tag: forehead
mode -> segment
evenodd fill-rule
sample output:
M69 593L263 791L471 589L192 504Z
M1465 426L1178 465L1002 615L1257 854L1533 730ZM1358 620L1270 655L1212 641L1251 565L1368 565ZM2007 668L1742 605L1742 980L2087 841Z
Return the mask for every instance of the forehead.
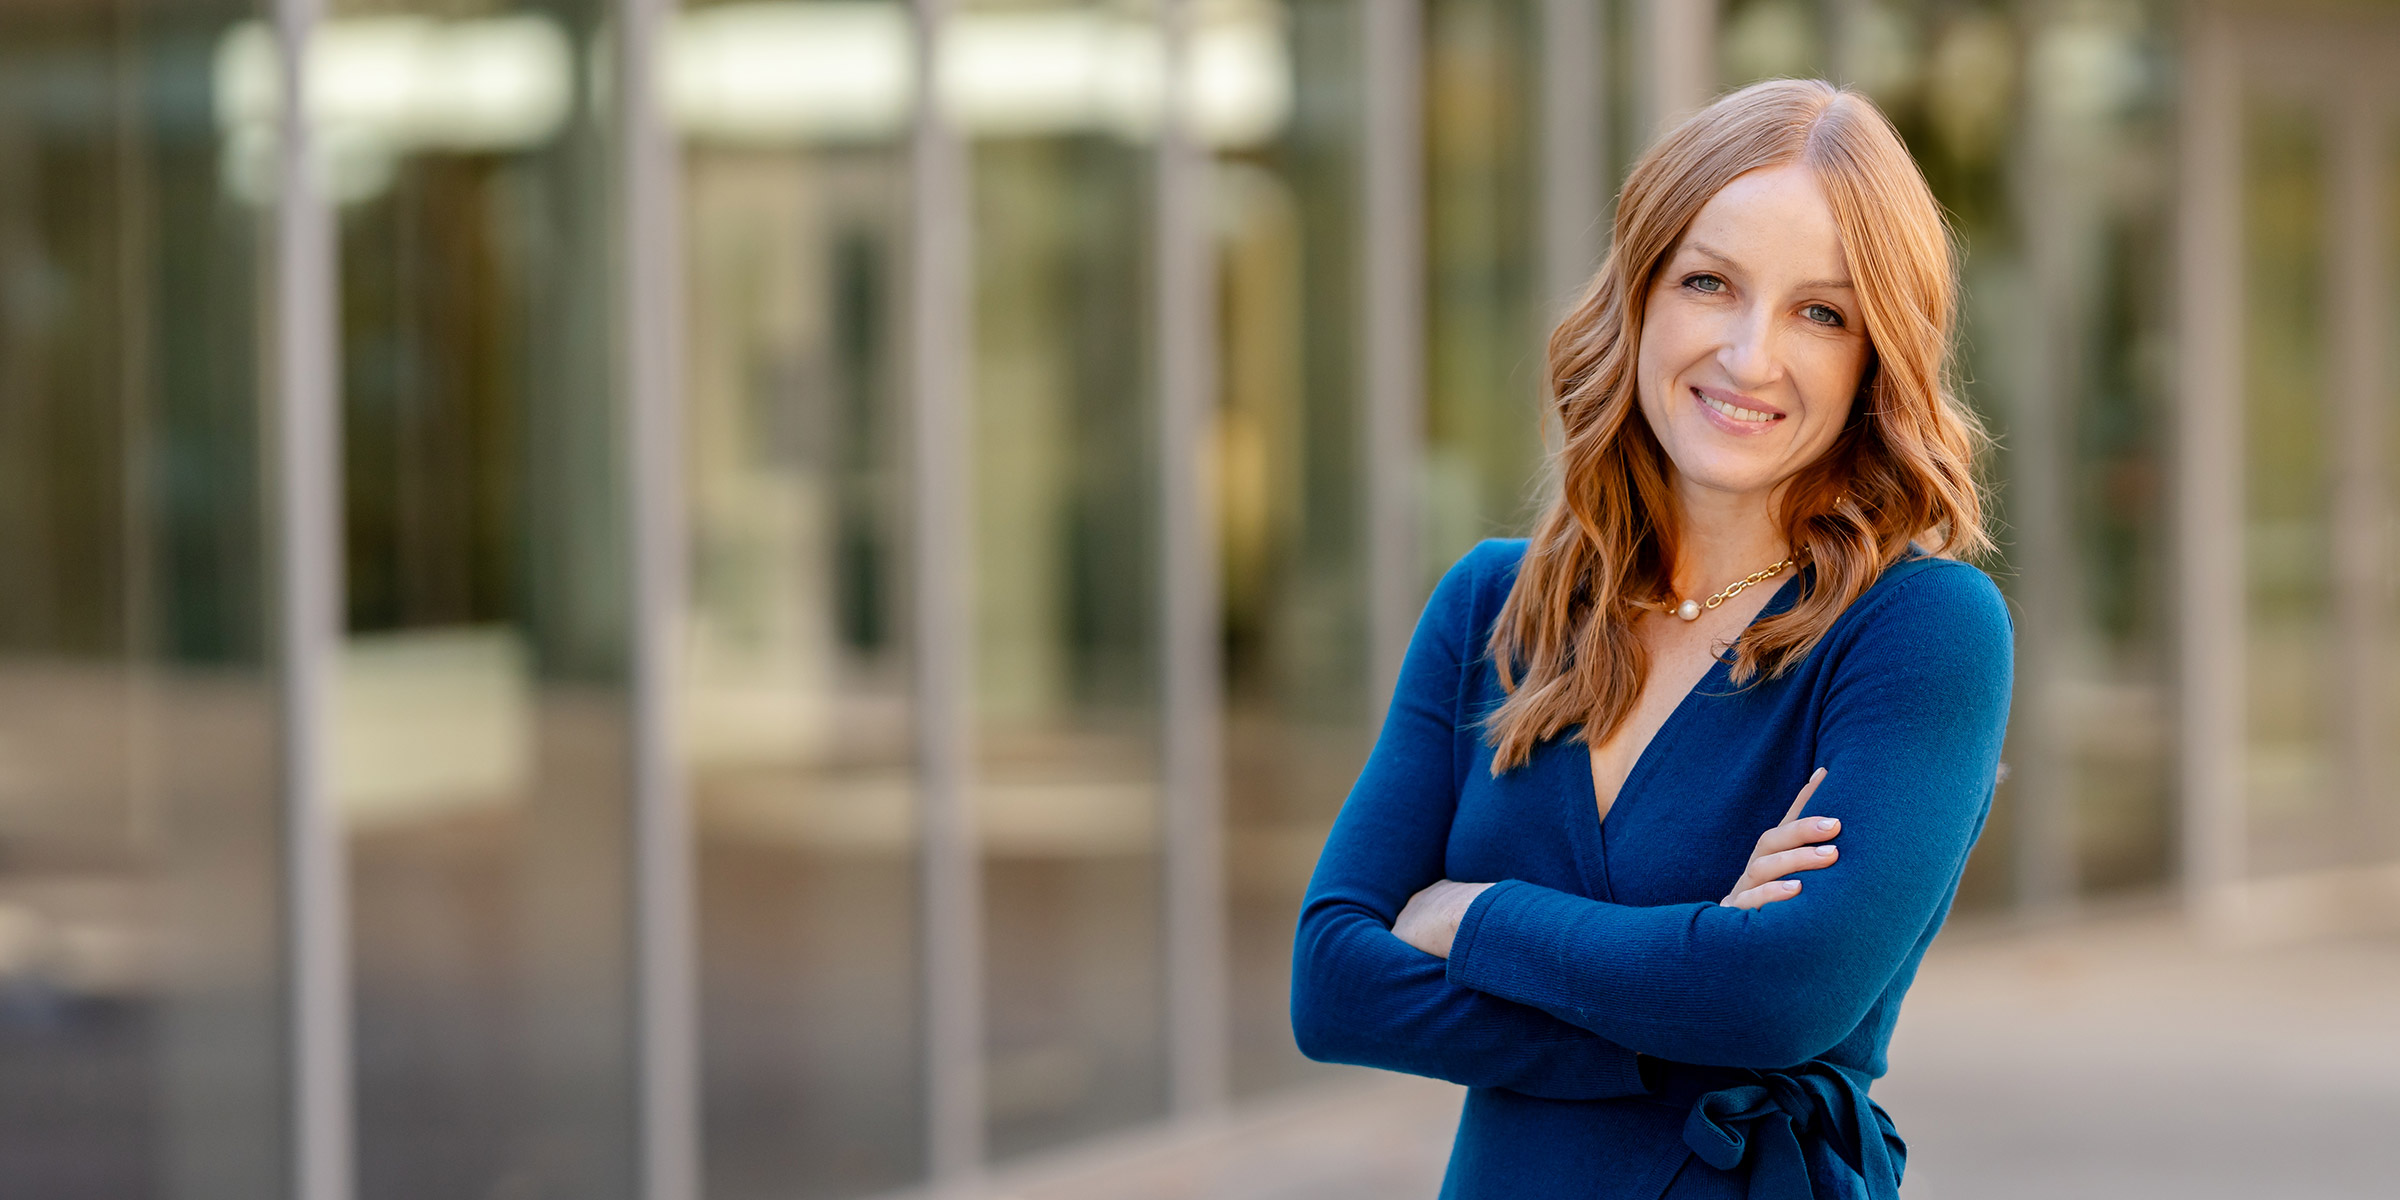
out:
M1801 163L1755 169L1733 179L1705 203L1685 233L1681 245L1702 244L1757 270L1781 269L1809 278L1840 278L1846 275L1846 259L1839 229L1816 172Z

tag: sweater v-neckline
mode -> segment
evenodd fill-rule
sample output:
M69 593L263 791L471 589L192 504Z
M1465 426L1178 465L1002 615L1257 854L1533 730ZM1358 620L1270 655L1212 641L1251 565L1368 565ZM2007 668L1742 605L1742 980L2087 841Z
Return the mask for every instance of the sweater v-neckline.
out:
M1578 817L1570 826L1579 853L1595 870L1587 870L1587 884L1595 885L1601 899L1614 892L1608 883L1606 845L1610 823L1598 810L1596 786L1591 769L1591 746L1582 738L1561 738L1556 745L1558 749L1577 748L1580 752L1570 755L1581 786L1568 794L1578 797ZM1668 740L1686 721L1686 716L1711 683L1730 670L1725 658L1718 657L1701 677L1690 686L1634 758L1612 801L1609 816L1614 818L1651 773ZM1762 619L1788 609L1787 596L1813 564L1805 564L1785 580L1726 647L1728 651Z

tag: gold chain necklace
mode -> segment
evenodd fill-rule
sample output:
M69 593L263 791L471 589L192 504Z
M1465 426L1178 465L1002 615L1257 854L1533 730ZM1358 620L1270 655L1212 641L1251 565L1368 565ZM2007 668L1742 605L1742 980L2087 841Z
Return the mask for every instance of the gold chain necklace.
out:
M1707 610L1712 610L1751 587L1772 577L1797 563L1799 556L1796 554L1744 577L1703 601L1686 599L1674 605L1664 601L1631 601L1638 607L1664 613L1671 613L1685 621L1695 621Z

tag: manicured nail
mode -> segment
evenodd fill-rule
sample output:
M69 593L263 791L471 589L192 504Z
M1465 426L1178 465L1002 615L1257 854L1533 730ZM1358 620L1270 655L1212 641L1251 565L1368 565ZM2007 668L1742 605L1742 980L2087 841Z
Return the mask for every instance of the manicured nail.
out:
M1837 828L1839 824L1838 819L1830 818L1818 818L1815 823L1817 829L1830 831Z
M1836 852L1836 848L1829 845L1819 845L1814 848L1815 852L1818 857L1832 857Z
M1801 885L1796 881L1782 881L1779 885L1782 890L1787 891L1797 891Z

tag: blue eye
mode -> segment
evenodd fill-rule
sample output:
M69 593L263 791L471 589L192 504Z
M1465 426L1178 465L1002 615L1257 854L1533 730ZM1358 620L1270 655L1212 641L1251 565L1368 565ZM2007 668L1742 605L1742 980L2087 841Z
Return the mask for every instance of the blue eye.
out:
M1839 311L1827 305L1819 303L1807 306L1802 312L1809 320L1833 327L1842 327L1845 323Z
M1703 273L1687 277L1683 282L1683 286L1706 294L1713 294L1723 291L1725 287L1724 281L1715 275Z

